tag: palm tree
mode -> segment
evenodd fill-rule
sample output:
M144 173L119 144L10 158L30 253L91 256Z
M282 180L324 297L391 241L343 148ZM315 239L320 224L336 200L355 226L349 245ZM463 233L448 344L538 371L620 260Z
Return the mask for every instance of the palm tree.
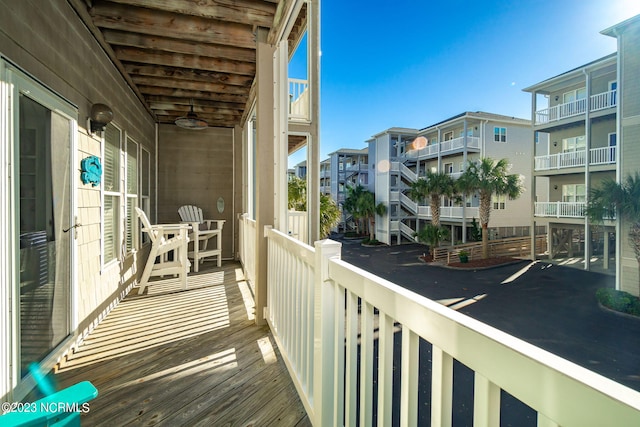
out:
M374 240L374 226L375 214L384 215L387 210L386 206L382 203L375 204L375 194L367 190L363 186L359 185L357 187L348 187L348 195L343 204L344 209L352 214L357 221L357 229L359 233L359 221L367 218L367 225L369 232L370 240Z
M299 211L306 211L306 181L298 177L292 177L288 182L288 208Z
M363 212L363 202L364 194L367 190L363 186L359 185L355 187L347 187L347 196L343 204L343 209L348 212L352 215L356 223L356 231L359 235L360 231L360 221L366 216Z
M427 171L425 178L420 178L415 182L411 184L411 188L409 192L409 197L414 201L419 203L428 200L430 205L432 218L431 223L436 227L440 228L440 208L442 195L450 197L455 193L455 181L450 175L443 172L435 173L437 172Z
M340 212L338 207L334 201L328 196L321 194L320 197L320 237L323 238L329 235L331 229L339 223L340 219ZM288 183L288 208L300 211L306 211L306 181L297 177L293 177Z
M470 164L456 183L460 191L465 194L469 194L478 191L480 200L479 211L479 218L482 230L482 255L483 259L488 258L488 226L492 205L492 197L494 194L499 196L503 195L512 200L520 196L523 190L520 176L515 174L508 174L508 166L507 159L502 159L496 162L490 158L483 158L478 161Z
M436 226L432 224L428 224L417 232L414 233L414 235L420 242L429 244L429 251L433 257L434 254L434 248L438 247L441 240L446 239L449 235L449 230L445 227Z
M586 210L586 214L591 221L601 221L606 218L615 218L617 214L623 219L630 223L630 228L628 236L630 245L634 251L639 268L640 270L640 173L635 171L635 175L627 175L623 182L619 183L610 178L605 180L597 187L591 188ZM640 294L640 279L639 281L639 296Z
M340 211L335 201L325 194L320 194L320 238L326 238L330 233L332 228L338 225L340 221Z

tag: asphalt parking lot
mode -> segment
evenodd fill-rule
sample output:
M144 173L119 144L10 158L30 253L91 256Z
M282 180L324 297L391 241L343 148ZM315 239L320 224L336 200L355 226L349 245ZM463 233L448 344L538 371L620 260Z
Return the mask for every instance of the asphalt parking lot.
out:
M453 270L425 264L417 258L424 253L426 247L416 244L395 246L363 247L356 241L342 240L342 259L424 296L441 301L463 313L513 335L636 390L640 391L640 319L624 316L602 309L595 300L595 290L601 287L614 287L614 277L569 267L559 266L540 261L534 264L530 261L484 270ZM457 308L449 302L459 300Z

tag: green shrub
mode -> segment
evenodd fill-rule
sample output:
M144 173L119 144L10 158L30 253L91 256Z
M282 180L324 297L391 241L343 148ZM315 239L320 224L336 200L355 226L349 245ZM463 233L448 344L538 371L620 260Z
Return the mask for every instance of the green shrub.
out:
M637 316L640 316L640 299L632 294L622 291L606 288L601 288L596 291L596 298L602 305L613 310L620 312Z

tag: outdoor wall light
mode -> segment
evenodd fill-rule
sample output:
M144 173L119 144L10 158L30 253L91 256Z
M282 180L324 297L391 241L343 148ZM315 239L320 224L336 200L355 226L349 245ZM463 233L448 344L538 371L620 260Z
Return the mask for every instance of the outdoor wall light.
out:
M554 190L557 190L558 189L558 185L554 185Z
M179 127L192 130L200 130L208 128L208 123L204 119L200 119L194 111L193 100L191 101L190 110L186 116L178 117L174 123Z
M559 96L557 94L555 97L555 101L558 101L559 100Z
M554 147L558 146L557 145L557 141L554 141L553 144Z
M93 133L104 130L104 127L113 120L113 112L110 107L104 104L98 103L93 105L92 105L89 119L90 123L90 129L91 133Z

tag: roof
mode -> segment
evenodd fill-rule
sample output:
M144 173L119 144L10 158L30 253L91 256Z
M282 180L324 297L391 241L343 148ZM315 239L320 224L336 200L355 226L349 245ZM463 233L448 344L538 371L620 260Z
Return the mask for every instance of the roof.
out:
M615 52L598 59L565 72L523 89L526 92L532 92L554 83L559 80L565 79L571 77L572 74L578 74L582 73L582 70L597 68L605 66L615 62L618 54Z
M342 148L328 154L330 156L334 154L367 154L368 152L368 147L364 147L366 148L360 149Z
M467 118L485 120L502 121L506 121L524 125L532 125L530 120L492 113L482 112L483 111L471 112L467 111L431 125L424 128L420 129L420 133L446 124L457 122Z
M628 28L632 26L636 26L636 25L640 26L640 14L633 17L612 26L600 32L601 34L613 37L617 37L620 33L624 32Z
M418 130L413 128L397 127L392 127L373 135L372 139L368 140L369 141L370 141L376 138L385 134L393 133L406 134L417 134Z

